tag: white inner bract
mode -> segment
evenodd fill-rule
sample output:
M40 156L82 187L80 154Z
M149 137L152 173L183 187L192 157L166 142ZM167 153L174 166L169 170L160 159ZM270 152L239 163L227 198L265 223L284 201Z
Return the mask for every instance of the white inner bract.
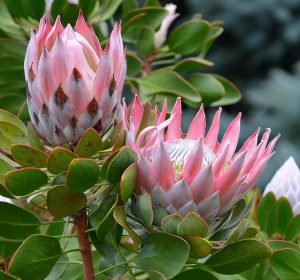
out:
M190 152L196 142L196 140L190 139L175 139L177 140L168 141L164 142L164 145L170 157L174 167L176 179L179 177L183 169L183 167L188 158ZM202 165L203 167L207 166L213 162L216 156L215 155L210 148L204 145L203 146L203 160Z

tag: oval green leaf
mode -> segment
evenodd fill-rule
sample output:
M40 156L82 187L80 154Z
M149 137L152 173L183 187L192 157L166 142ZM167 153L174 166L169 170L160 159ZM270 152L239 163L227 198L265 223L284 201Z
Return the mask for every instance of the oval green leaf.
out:
M258 240L246 239L229 245L218 251L208 259L206 263L210 268L220 273L225 274L235 274L243 272L247 270L253 266L257 263L271 256L273 251L266 245Z
M20 169L9 172L5 175L5 184L9 191L13 194L19 196L21 196L29 194L43 186L47 184L48 178L47 174L42 171L39 169L31 167L28 167Z
M191 236L204 237L207 235L208 231L208 224L197 214L193 212L190 212L184 217L182 222L178 225L177 230L178 234L181 236Z
M67 185L70 189L71 191L76 192L83 192L92 187L97 183L100 173L99 167L97 163L93 160L89 159L84 159L78 158L80 159L73 159L69 167L69 169L67 173Z
M114 218L119 225L126 230L132 239L134 244L134 249L137 251L140 247L142 243L140 239L137 235L128 225L126 220L126 216L124 206L120 206L114 210L113 215Z
M164 232L177 235L177 230L178 226L183 220L183 219L180 215L176 214L172 214L163 218L161 223L161 227Z
M11 239L17 239L22 240L30 235L30 234L37 233L37 229L41 224L40 220L32 213L27 210L10 203L0 202L0 236ZM1 239L0 242L1 244Z
M53 216L58 217L64 217L72 215L76 215L79 211L85 207L87 202L86 196L82 193L75 193L69 190L68 186L62 185L58 185L53 187L48 191L47 196L47 206L49 211Z
M136 163L133 163L126 169L122 175L120 183L120 193L123 204L124 203L128 202L127 201L131 196L136 185L137 167Z
M193 258L198 259L203 258L207 256L211 253L212 249L212 247L211 243L207 240L199 237L192 236L190 237L184 237L184 238L188 243L190 247L190 257Z
M51 272L52 268L58 259L62 255L62 251L58 239L50 236L44 235L32 235L26 239L16 252L14 256L9 265L9 270L11 273L20 277L24 280L42 280Z
M75 149L75 152L79 157L88 158L92 156L100 150L102 145L102 141L100 135L95 129L91 128L88 128L80 139Z
M115 183L119 182L123 173L129 165L130 165L136 161L136 153L128 147L126 146L122 148L121 148L117 154L113 157L108 166L106 175L108 180L113 183Z
M154 270L159 272L166 276L169 279L173 277L179 273L183 267L187 260L189 255L189 246L187 242L181 238L176 236L164 233L154 233L151 237L148 243L142 248L140 252L133 261L138 267L147 272L147 271Z
M15 161L22 166L25 166L41 168L46 166L48 155L44 152L38 149L28 145L20 144L13 144L11 147L11 153Z
M75 154L68 150L64 148L60 147L55 147L52 151L48 158L47 163L47 169L53 174L58 174L62 172L67 171L72 160L77 157Z

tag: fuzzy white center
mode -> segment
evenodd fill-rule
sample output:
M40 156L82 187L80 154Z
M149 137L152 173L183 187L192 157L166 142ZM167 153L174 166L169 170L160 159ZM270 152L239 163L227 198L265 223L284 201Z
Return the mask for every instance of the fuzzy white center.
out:
M190 139L175 139L177 140L168 141L164 142L164 145L170 157L173 164L176 175L177 178L182 171L184 165L188 158L190 152L193 147L196 143L196 140ZM212 163L213 162L215 158L215 154L212 152L210 148L204 145L203 148L203 161L202 166L204 167Z

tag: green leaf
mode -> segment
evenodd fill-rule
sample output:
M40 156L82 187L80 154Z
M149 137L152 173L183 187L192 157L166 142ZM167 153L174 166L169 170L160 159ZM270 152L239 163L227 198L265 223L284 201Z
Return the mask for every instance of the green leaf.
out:
M126 169L122 175L120 183L120 193L123 204L124 203L128 202L127 201L131 196L136 185L137 170L137 166L136 163L133 163Z
M208 271L200 269L191 269L182 272L173 278L171 279L176 280L194 280L198 279L213 280L218 280L218 278Z
M46 153L38 149L28 145L20 144L13 144L11 147L11 152L13 157L16 162L22 166L37 167L39 168L46 167L46 164L48 156Z
M118 196L115 201L109 210L99 224L96 231L97 237L98 239L103 240L109 231L113 228L114 224L114 219L113 214L118 204Z
M210 257L206 263L209 267L217 272L224 274L235 274L240 273L247 270L259 262L266 258L271 257L272 253L271 249L266 245L258 240L246 239L229 245L218 251Z
M288 240L294 241L295 239L299 237L300 231L300 215L298 215L293 218L292 219L288 224L286 231L285 238Z
M23 17L25 18L30 17L35 19L38 20L44 15L45 11L45 5L46 5L44 0L34 0L28 1L20 0L16 0L13 2L9 0L4 0L9 10L13 17Z
M142 72L143 62L135 53L127 51L127 75L130 76L134 76Z
M167 280L166 276L164 275L160 272L154 270L150 270L149 269L148 274L151 280Z
M191 236L204 237L207 235L208 231L208 224L197 214L193 212L189 212L183 219L183 221L178 225L177 230L178 234L181 236Z
M4 121L12 124L16 126L20 129L25 133L26 131L26 127L22 121L16 116L12 114L11 113L0 109L0 121Z
M271 265L272 269L277 276L280 280L293 280L300 279L300 265L299 267L300 259L300 253L292 249L280 249L282 250L274 251L272 256L271 259Z
M129 165L130 165L136 161L136 153L128 147L126 146L122 148L114 155L114 156L109 162L107 169L106 177L110 182L115 183L116 183L120 181L122 175Z
M211 106L221 106L230 105L236 103L241 100L241 94L238 88L231 82L225 78L221 76L214 74L214 77L218 79L218 80L223 86L225 90L225 93L223 97L219 100L211 104Z
M120 206L114 210L113 216L117 223L125 229L128 233L132 239L134 244L134 249L137 251L141 244L142 243L140 239L137 235L128 225L126 221L126 216L124 206Z
M154 30L150 28L147 26L141 26L140 29L137 41L137 51L139 55L144 56L145 56L151 53L154 49Z
M167 12L164 8L160 7L144 7L132 10L131 10L122 17L123 28L123 32L122 36L125 41L130 42L134 42L137 40L139 33L139 28L142 26L146 26L154 30L158 28L163 20L167 14Z
M87 0L89 1L83 0L79 0L79 5L83 13L87 18L89 15L93 10L96 4L96 1L98 0Z
M142 92L147 98L157 95L178 96L182 97L185 102L191 103L195 106L200 104L201 100L200 94L191 84L187 82L184 78L174 71L166 69L162 69L154 71L149 75L145 76L137 80L139 84L141 93Z
M184 238L188 243L190 247L190 257L193 258L198 259L203 258L207 256L211 253L212 249L212 245L211 244L208 240L195 236L187 236L189 237L184 237Z
M218 81L213 75L209 74L202 74L198 73L196 74L190 75L187 77L187 81L193 85L199 92L202 98L204 105L208 105L212 103L217 100L221 99L225 93L225 90L221 82Z
M113 16L113 15L121 4L122 2L122 0L113 0L115 1L107 0L100 0L101 16L100 14L101 18L102 21L107 20Z
M247 219L243 219L238 225L232 232L229 237L226 241L226 244L229 244L234 242L242 238L246 232L249 224L249 221Z
M1 149L10 154L10 146L15 143L28 144L28 140L26 135L25 132L18 127L11 123L4 121L0 121L0 141Z
M17 280L19 279L15 277L4 272L5 271L0 270L0 279L3 280Z
M75 154L68 150L64 148L60 147L55 147L52 151L47 161L47 169L53 174L58 174L62 172L67 171L72 160L77 157Z
M122 10L122 14L124 14L124 15L131 10L138 8L138 5L136 0L125 0L123 1Z
M265 196L263 197L261 201L257 210L257 221L263 231L267 233L270 237L271 236L275 233L277 227L278 219L278 211L276 198L272 192L270 192Z
M59 14L61 16L61 20L65 25L69 23L72 25L75 25L79 12L79 6L74 4L69 3L67 0L54 0L51 7L51 16L54 20Z
M47 184L48 180L48 176L44 172L39 169L31 167L27 167L9 172L5 175L5 184L9 191L13 194L19 196L25 195L29 194L43 186Z
M187 242L181 238L176 236L164 233L154 233L151 237L149 241L141 250L139 254L135 257L134 261L137 266L146 272L152 270L158 271L167 277L168 279L173 277L179 273L183 267L187 260L189 255L189 246Z
M288 227L289 222L293 219L293 214L291 206L289 202L285 197L281 197L277 202L278 212L278 218L277 231L284 236ZM300 232L300 217L299 219L299 224L298 228Z
M189 57L180 60L174 65L173 70L180 73L183 72L187 72L191 71L198 70L204 67L212 67L214 64L211 62L200 57Z
M44 235L33 235L28 237L19 248L11 261L9 266L9 270L11 273L20 277L24 280L42 280L51 272L52 268L58 259L62 255L62 251L58 239L50 236Z
M42 144L40 139L31 123L29 122L27 126L27 132L30 144L32 146L42 151L44 151L44 148Z
M47 194L47 207L49 211L53 216L58 217L64 217L78 214L78 212L86 206L87 201L86 196L82 193L75 193L70 191L67 186L63 185L58 185L52 187Z
M137 196L136 206L137 208L137 212L139 220L141 220L143 224L147 226L147 227L151 227L153 222L153 214L151 198L150 194L149 194L145 192L141 195Z
M88 128L80 139L75 149L75 153L81 157L89 158L99 151L100 151L102 145L102 141L100 135L95 129L91 128Z
M209 26L208 22L198 19L193 19L185 22L174 30L171 33L169 37L168 42L171 51L181 54L189 54L197 52L206 42L205 40L208 34Z
M10 203L0 202L0 236L4 238L22 240L28 236L32 234L37 232L37 228L41 225L40 221L34 214L27 210ZM1 244L1 239L0 242Z
M300 247L296 244L292 242L284 240L270 240L269 239L268 244L272 249L274 251L276 251L282 249L293 249L300 252Z
M69 167L67 174L67 185L70 189L71 191L76 192L83 192L92 187L97 183L100 173L99 167L97 163L93 160L89 159L83 159L79 158L77 159L73 159Z
M167 216L162 219L161 226L162 230L166 232L167 233L173 234L177 235L177 230L178 226L183 220L183 219L180 215L176 214L172 214Z

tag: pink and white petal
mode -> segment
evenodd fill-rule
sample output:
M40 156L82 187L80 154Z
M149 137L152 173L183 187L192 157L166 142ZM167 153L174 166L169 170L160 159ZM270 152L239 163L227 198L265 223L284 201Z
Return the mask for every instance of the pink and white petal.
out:
M24 64L25 81L28 81L30 77L29 71L31 67L35 74L37 71L37 67L36 48L36 36L33 30L32 29L30 40L28 44L25 57Z
M82 113L86 108L91 99L90 98L90 94L81 74L78 69L74 68L68 80L66 87L66 93L72 102L73 106L76 113L77 117L80 117Z
M52 94L54 94L54 93L58 86L58 82L56 77L53 63L52 59L50 55L46 49L44 49L41 58L39 62L37 75L39 83L39 85L47 105L49 101Z
M234 154L238 141L240 133L240 125L241 113L239 113L236 118L232 121L224 135L224 136L219 147L219 151L222 150L227 143L228 142L230 142L229 155L227 156L232 157L233 153Z
M221 177L217 178L215 186L215 190L220 190L225 191L230 189L235 182L239 175L243 167L246 154L246 152L244 152L235 158L228 168L228 169Z
M39 28L36 34L36 57L37 61L39 60L42 53L43 49L45 46L46 39L48 35L52 28L48 18L44 16L45 17L42 17L40 21Z
M68 52L61 38L61 34L58 34L53 48L51 52L52 59L56 76L58 80L62 85L64 87L67 80L72 69L69 68Z
M174 116L168 128L166 136L166 140L169 140L180 139L182 134L181 131L181 118L182 114L181 103L181 99L182 98L178 97L174 106L171 113L171 116Z
M49 104L49 110L51 114L55 116L57 121L60 126L60 127L64 128L68 123L72 116L76 115L75 114L70 98L68 97L61 86L59 86L55 92L54 95L51 96Z
M198 174L202 167L203 157L203 147L202 138L199 138L194 145L190 151L186 160L183 167L182 176L186 181L188 185L192 182L197 174Z
M100 45L99 41L92 28L89 27L86 22L83 15L82 11L80 11L79 14L75 27L75 31L81 34L89 43L92 46L98 57L101 57L102 53L101 45Z
M112 58L109 52L106 52L100 59L93 84L93 93L96 100L102 99L101 98L108 89L110 83L113 78L113 65Z
M74 115L69 121L65 127L64 126L63 132L66 138L67 142L76 143L80 138L83 134L85 130L81 127L76 117Z
M207 221L213 219L219 210L220 208L220 204L219 193L218 191L213 193L201 201L197 204L198 211L203 218Z
M197 213L197 209L198 210L196 205L194 201L192 200L189 201L185 204L179 208L177 210L178 214L182 216L186 216L188 213L193 212Z
M137 178L138 182L138 186L142 187L143 189L149 193L151 193L152 192L154 187L157 185L157 181L155 180L154 175L152 171L152 167L148 160L143 157L145 156L141 155L140 154L138 161L138 174Z
M175 174L171 160L168 153L165 148L162 142L158 141L156 150L155 151L153 155L153 161L152 166L156 179L165 191L168 191L171 186L174 185L175 181Z
M140 100L137 95L135 95L132 108L130 114L130 119L134 126L134 133L136 133L141 123L143 117L144 109L142 104Z
M239 154L247 150L251 154L254 149L256 148L257 144L258 136L260 132L261 128L259 127L245 142L242 147L237 154Z
M51 30L47 36L46 41L46 47L49 52L51 52L50 51L54 45L58 35L63 32L64 28L61 23L59 14L56 19L55 23Z
M170 203L166 195L166 194L162 188L158 185L156 185L152 190L150 193L151 194L151 198L153 205L159 205L163 207L166 207L171 204Z
M166 192L166 196L169 202L177 209L181 207L191 201L192 201L192 196L189 189L186 184L184 179L177 182L169 188Z
M221 176L223 171L225 167L227 162L231 159L228 158L229 148L230 148L230 144L228 141L227 143L223 148L220 153L217 157L218 158L214 161L213 166L214 174L216 179Z
M206 145L213 150L214 153L216 153L216 149L218 148L218 137L220 125L220 117L222 110L221 106L216 113L213 120L209 130L205 138L204 143Z
M165 97L164 103L162 109L162 110L159 115L158 122L157 120L157 125L158 125L164 122L166 118L167 108L167 100Z
M248 185L251 186L258 178L261 175L265 168L267 164L270 159L275 153L274 151L273 153L269 155L266 157L255 166L255 168L253 168L247 180Z
M212 165L209 165L201 170L194 179L189 186L188 186L192 194L193 199L197 205L200 201L204 199L212 193L214 189L214 176L213 172Z
M109 51L111 54L113 58L113 69L114 75L116 80L119 80L119 76L121 75L122 70L124 67L123 62L124 64L124 49L122 40L121 35L121 25L117 23L114 27L110 37L109 46Z
M192 121L189 128L186 138L198 140L197 139L200 137L204 138L205 134L206 124L206 119L204 109L202 104L198 112Z

